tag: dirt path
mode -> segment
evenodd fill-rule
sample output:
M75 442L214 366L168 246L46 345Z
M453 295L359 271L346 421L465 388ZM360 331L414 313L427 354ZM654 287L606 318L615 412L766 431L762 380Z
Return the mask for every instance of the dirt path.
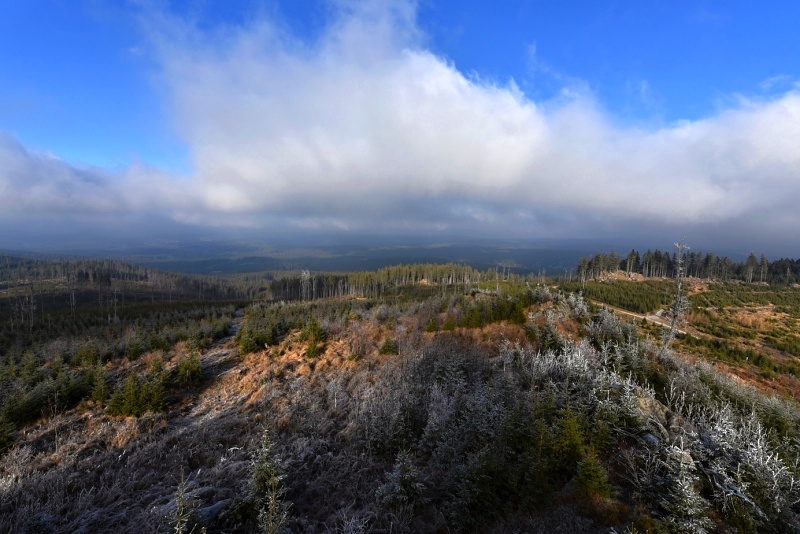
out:
M592 304L603 306L619 315L631 317L638 320L642 320L643 319L647 321L658 325L664 328L669 329L671 325L667 320L661 317L661 310L652 314L639 314L603 303L598 301L591 300ZM678 334L689 334L697 337L697 333L686 332L685 330L677 329Z

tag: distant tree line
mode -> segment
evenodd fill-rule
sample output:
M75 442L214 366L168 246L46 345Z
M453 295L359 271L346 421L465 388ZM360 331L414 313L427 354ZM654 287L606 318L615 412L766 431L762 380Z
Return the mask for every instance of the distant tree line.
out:
M191 276L166 272L140 265L134 265L114 260L29 258L0 255L0 290L11 290L23 288L25 292L59 289L74 292L85 290L96 290L103 294L99 299L101 308L108 299L106 294L115 290L129 292L133 289L152 300L231 300L244 297L242 290L222 279L199 276Z
M686 276L722 280L740 280L748 283L761 282L780 284L791 284L800 282L800 260L782 258L771 263L763 252L758 258L754 252L750 253L745 261L738 262L711 252L697 252L689 250L684 254L683 265ZM615 252L597 254L579 259L577 274L580 281L594 280L604 273L623 271L627 274L640 274L649 278L666 278L675 276L677 265L676 253L649 249L643 254L633 248L626 256L621 256Z
M197 337L176 324L201 321L199 316L243 300L244 285L235 285L221 279L168 273L147 267L106 260L27 258L0 255L0 365L12 359L20 361L25 353L32 350L44 362L54 339L64 340L72 348L59 351L67 362L75 352L77 344L93 343L98 358L106 361L110 358L126 356L133 358L152 350L166 350L176 342ZM197 339L215 338L226 328L229 318L214 327L214 335L204 334Z
M274 279L270 283L270 293L273 300L302 301L339 297L380 298L399 288L423 284L439 286L451 286L456 285L468 287L479 284L483 280L501 276L500 273L482 273L469 266L450 263L448 264L419 264L392 266L369 272L335 273L313 273L307 270L296 273L290 273Z

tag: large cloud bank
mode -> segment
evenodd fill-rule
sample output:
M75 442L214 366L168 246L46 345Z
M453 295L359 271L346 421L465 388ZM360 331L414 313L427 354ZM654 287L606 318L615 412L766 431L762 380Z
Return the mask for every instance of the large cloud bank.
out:
M166 13L144 19L162 68L162 80L173 125L192 153L193 176L181 180L147 169L132 169L114 176L75 170L53 159L26 152L8 139L0 139L0 207L79 213L118 210L132 215L153 209L183 223L330 231L437 232L511 236L620 235L661 231L693 236L738 239L791 244L789 235L800 230L796 199L800 198L800 90L767 100L737 99L737 103L706 119L650 129L618 125L588 91L565 88L560 99L533 102L511 82L500 84L465 75L453 64L425 48L411 3L378 1L343 4L333 22L312 42L300 40L266 16L244 27L221 27L203 31ZM21 186L32 179L35 187Z

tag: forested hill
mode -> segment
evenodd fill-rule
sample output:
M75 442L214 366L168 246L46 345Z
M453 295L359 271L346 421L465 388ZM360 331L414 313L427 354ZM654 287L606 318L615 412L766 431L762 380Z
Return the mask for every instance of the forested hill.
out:
M737 262L726 256L721 256L711 252L706 253L690 251L684 253L683 265L685 276L724 280L740 280L748 283L757 282L766 282L772 284L791 284L800 282L800 260L783 258L770 262L764 253L757 257L752 251L745 261ZM608 253L600 253L582 258L576 268L579 279L584 280L596 278L605 272L623 271L629 274L636 273L648 277L674 277L677 265L677 257L675 252L664 252L657 249L652 251L648 249L645 254L633 249L623 257L612 251Z
M193 276L171 273L139 265L133 265L119 261L94 259L76 259L26 258L8 255L0 255L0 291L4 291L6 296L22 293L51 292L57 291L78 292L82 290L132 292L151 299L213 300L236 299L244 296L229 283L219 278Z
M174 274L112 260L25 258L5 255L0 257L0 361L11 356L19 361L26 351L37 350L55 339L69 338L68 345L76 347L91 342L99 355L125 354L132 346L134 352L172 343L185 335L164 334L160 331L169 321L161 316L176 313L185 314L193 320L206 314L211 307L241 301L249 296L247 292L222 279ZM134 343L118 343L117 339L137 330L149 333L133 335Z
M522 277L509 273L507 269L502 272L495 270L481 272L467 265L448 263L446 264L420 264L391 266L374 271L368 271L345 273L313 273L309 271L302 271L298 273L288 273L272 280L269 287L272 298L276 300L310 300L333 297L347 297L377 298L390 295L392 291L403 287L406 291L416 286L436 286L442 288L453 286L472 286L484 281Z

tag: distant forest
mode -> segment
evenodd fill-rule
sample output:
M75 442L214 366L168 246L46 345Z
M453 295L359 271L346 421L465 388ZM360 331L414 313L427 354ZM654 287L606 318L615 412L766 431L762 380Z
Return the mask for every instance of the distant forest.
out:
M102 293L125 290L129 292L135 288L142 299L153 300L172 299L191 300L225 300L246 297L229 283L218 278L177 274L113 260L40 258L26 258L0 254L0 291L27 285L34 292L44 285L51 289L55 286L71 291L98 290ZM100 298L98 302L102 308L104 299Z
M420 264L392 266L370 272L328 273L315 274L309 271L287 274L271 281L270 292L274 300L312 300L321 298L342 297L379 298L392 295L392 291L402 287L420 285L444 287L456 285L469 286L476 285L483 281L498 279L506 280L510 277L522 278L507 271L496 270L481 272L467 265L449 264Z
M758 258L752 251L744 262L736 262L725 256L720 256L712 252L699 252L689 251L684 254L683 265L685 275L691 277L714 279L725 281L738 280L748 283L761 282L772 284L792 284L800 282L800 260L782 258L775 261L769 261L763 252ZM579 261L576 272L581 281L592 280L608 272L623 271L628 274L640 274L646 277L674 277L679 260L676 252L663 252L657 249L653 251L648 249L644 254L632 249L625 257L613 252L585 257Z

